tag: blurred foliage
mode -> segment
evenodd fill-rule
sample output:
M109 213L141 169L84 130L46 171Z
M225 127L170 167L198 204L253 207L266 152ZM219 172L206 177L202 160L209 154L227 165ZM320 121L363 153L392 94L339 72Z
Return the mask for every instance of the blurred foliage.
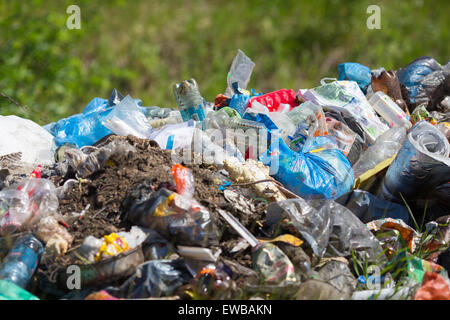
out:
M213 101L216 95L223 92L226 86L226 75L238 48L242 49L256 64L249 86L260 92L267 92L282 88L305 88L317 86L321 78L328 76L337 77L337 64L348 61L357 61L373 69L381 67L398 69L421 55L430 55L443 64L449 60L450 54L448 45L450 25L448 18L450 4L449 0L435 1L414 0L410 1L319 0L313 1L286 0L258 1L202 1L176 0L154 1L135 0L131 1L117 0L99 1L89 0L32 0L22 1L0 0L0 91L27 106L27 111L0 97L0 111L1 115L16 114L44 124L81 111L93 97L107 98L113 88L143 100L144 105L175 106L172 90L173 83L193 77L197 80L202 94L208 101ZM372 4L381 6L381 30L370 30L366 27L367 7ZM81 9L81 30L70 30L66 28L67 6L77 4Z

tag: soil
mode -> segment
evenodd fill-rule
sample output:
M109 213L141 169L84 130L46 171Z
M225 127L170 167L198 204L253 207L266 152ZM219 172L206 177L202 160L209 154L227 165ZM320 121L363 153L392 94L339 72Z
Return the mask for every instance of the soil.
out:
M73 237L72 249L65 255L55 260L53 266L46 266L50 268L63 267L77 260L70 252L77 248L88 235L100 238L110 233L128 230L131 226L123 218L126 211L125 201L133 202L133 191L143 183L154 190L161 186L174 190L173 179L170 171L173 164L170 152L159 148L154 142L137 138L132 136L124 137L110 136L95 144L101 147L116 139L123 139L135 147L137 151L112 161L108 161L106 166L89 176L81 182L73 185L66 194L67 200L60 200L59 210L63 216L68 217L75 213L85 212L82 218L78 218L68 224L69 230ZM219 169L213 165L196 165L184 164L193 171L195 182L195 199L208 209L212 214L222 234L222 248L224 256L238 260L244 266L251 267L251 253L249 248L234 255L228 254L232 247L231 243L237 243L238 235L219 216L216 210L220 208L226 210L232 214L257 237L265 236L261 229L264 222L265 211L267 204L261 199L253 199L246 196L247 201L252 201L255 208L254 216L248 217L247 213L242 212L226 199L218 186L223 183L223 177L218 175ZM57 186L61 186L69 178L75 178L74 174L63 176L55 176L49 177Z

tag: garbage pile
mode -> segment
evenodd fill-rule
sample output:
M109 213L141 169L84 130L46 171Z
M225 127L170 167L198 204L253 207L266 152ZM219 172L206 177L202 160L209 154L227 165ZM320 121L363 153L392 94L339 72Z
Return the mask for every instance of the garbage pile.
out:
M297 90L285 89L264 93L247 88L255 64L239 49L227 76L227 87L210 103L201 96L201 86L193 78L173 85L174 101L170 107L144 106L142 101L113 90L109 99L95 98L80 113L42 127L31 121L14 116L0 116L0 299L80 299L91 300L144 299L354 299L450 299L449 269L450 265L450 61L443 65L429 57L422 57L397 70L372 69L357 63L343 63L338 66L338 78L323 78L317 87Z

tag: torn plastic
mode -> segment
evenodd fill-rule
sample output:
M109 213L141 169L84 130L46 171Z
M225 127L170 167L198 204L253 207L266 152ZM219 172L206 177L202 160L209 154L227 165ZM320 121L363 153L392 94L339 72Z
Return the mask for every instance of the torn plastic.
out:
M174 178L177 189L177 193L178 193L184 197L189 198L189 199L193 198L194 192L195 192L194 177L191 170L187 168L180 164L175 164L172 168L171 172Z
M333 259L323 259L325 261L315 268L320 279L333 286L341 292L350 297L356 288L356 279L350 270L348 266L348 261L344 259L343 260Z
M402 202L400 194L402 194L403 198L408 200L418 196L424 196L438 186L450 181L450 158L449 160L450 147L449 143L445 136L434 126L425 121L419 121L409 132L405 142L387 171L382 186L381 197L387 200L391 199L397 202Z
M304 198L320 198L335 199L351 190L354 182L353 171L350 163L343 152L336 148L336 144L333 138L326 136L308 139L300 152L293 152L280 138L277 143L272 143L266 153L260 157L260 162L271 166L271 174L274 178L282 183L287 189Z
M402 145L406 138L407 130L404 126L398 126L388 130L378 137L374 144L367 149L361 156L359 160L354 164L353 168L355 177L357 178L383 161L392 157L399 151Z

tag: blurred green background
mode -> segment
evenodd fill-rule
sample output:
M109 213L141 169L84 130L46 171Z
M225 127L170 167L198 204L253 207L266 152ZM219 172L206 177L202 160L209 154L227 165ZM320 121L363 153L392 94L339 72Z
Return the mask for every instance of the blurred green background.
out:
M337 77L337 64L349 61L362 63L372 68L398 69L421 55L430 55L443 64L450 59L449 38L450 23L448 17L450 6L449 0L435 1L352 1L301 1L297 0L269 1L189 1L167 0L163 1L123 0L96 1L92 0L28 0L24 1L0 0L0 90L29 108L25 111L0 96L0 115L15 114L45 124L81 111L93 97L107 98L113 88L143 100L144 105L175 106L171 84L193 77L197 80L202 94L209 102L226 89L226 75L238 48L242 49L256 64L249 86L259 92L268 92L283 88L297 89L317 86L323 76ZM66 7L76 3L81 9L81 30L66 29ZM367 7L372 4L381 6L381 30L370 30L366 27Z

